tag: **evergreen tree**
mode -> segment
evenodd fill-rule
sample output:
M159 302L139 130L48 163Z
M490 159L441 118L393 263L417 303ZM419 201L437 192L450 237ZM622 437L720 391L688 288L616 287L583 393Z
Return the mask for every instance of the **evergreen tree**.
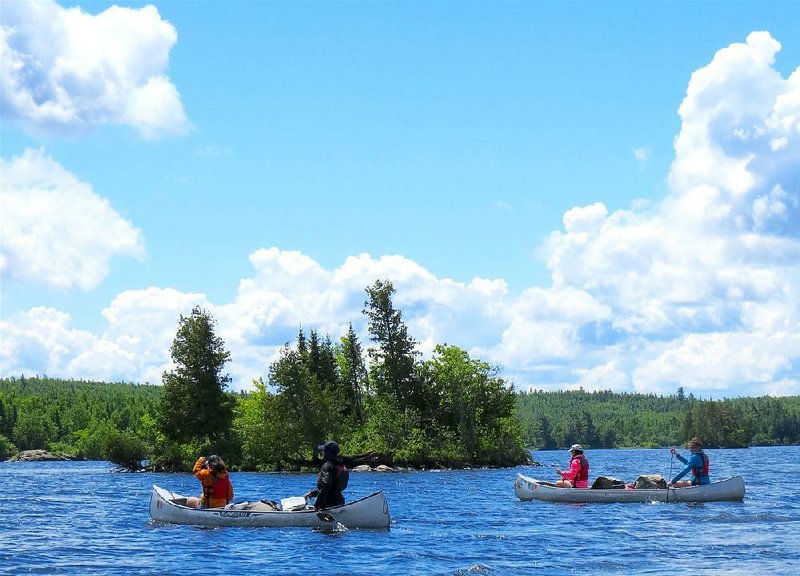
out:
M199 443L210 442L210 448L216 448L219 442L227 437L231 427L234 400L224 393L230 377L222 372L231 355L224 348L224 341L215 334L215 321L208 312L198 306L194 308L188 317L180 316L177 333L171 348L171 356L176 370L162 374L163 391L159 408L158 420L159 428L167 440L178 443L195 442Z
M424 409L425 401L416 371L415 357L419 355L414 339L409 335L400 311L394 308L391 298L395 291L391 282L377 280L373 286L366 289L369 297L365 302L364 312L368 318L368 327L372 341L376 343L378 348L369 348L369 356L373 362L372 369L372 381L378 394L386 395L394 399L402 411L406 408Z
M340 343L336 350L340 376L343 387L346 391L346 410L360 421L364 421L364 410L362 396L368 392L369 383L366 366L363 358L361 345L351 323L349 325L347 334L341 338Z

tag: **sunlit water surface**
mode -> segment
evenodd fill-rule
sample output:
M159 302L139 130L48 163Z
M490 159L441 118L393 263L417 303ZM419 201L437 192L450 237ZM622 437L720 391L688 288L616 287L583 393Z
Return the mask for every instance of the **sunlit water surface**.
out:
M0 498L0 574L132 575L221 573L227 575L272 574L681 574L800 574L800 446L710 451L713 478L742 473L748 491L742 503L576 505L518 501L512 489L517 472L554 481L556 467L567 466L567 452L534 452L534 457L542 466L515 469L352 474L346 496L351 499L380 489L386 493L392 518L390 531L283 529L205 528L160 524L150 521L148 507L152 483L186 494L199 493L199 484L191 474L119 474L107 462L0 463L4 494ZM680 465L663 450L589 450L592 478L601 473L631 481L640 473L659 473L666 476ZM302 494L315 484L313 474L232 473L237 500L273 499Z

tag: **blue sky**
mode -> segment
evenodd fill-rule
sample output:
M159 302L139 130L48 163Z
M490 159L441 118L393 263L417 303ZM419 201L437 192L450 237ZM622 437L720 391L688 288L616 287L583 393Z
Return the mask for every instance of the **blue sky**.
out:
M800 393L800 4L788 2L684 3L306 3L220 2L104 3L4 2L0 8L2 27L0 273L0 373L160 383L179 316L198 303L213 312L231 355L232 388L247 389L301 325L340 338L351 320L366 344L362 309L366 286L388 277L397 289L395 301L425 355L443 341L497 365L519 389L606 389L670 394L680 387L704 397Z

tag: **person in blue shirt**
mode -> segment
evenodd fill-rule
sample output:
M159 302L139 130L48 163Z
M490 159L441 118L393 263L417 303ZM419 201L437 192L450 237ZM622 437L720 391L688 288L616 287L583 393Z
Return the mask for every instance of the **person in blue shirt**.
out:
M691 456L687 459L680 455L675 448L671 448L671 453L677 457L685 466L669 482L668 486L677 488L695 485L702 485L710 483L709 470L709 457L703 452L701 442L696 436L687 442L687 448L691 451ZM692 480L679 480L691 471L692 475Z

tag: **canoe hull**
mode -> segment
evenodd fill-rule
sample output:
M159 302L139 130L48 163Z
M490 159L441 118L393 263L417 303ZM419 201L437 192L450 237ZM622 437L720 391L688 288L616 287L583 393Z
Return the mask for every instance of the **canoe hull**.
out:
M184 497L154 485L150 502L150 515L153 520L169 523L208 526L267 527L305 527L328 528L337 523L348 528L377 529L388 529L391 521L386 500L382 492L377 492L363 498L324 510L333 518L334 522L324 520L318 517L316 509L307 509L296 511L254 511L219 508L215 509L196 509L177 504L172 501Z
M581 503L689 502L740 501L744 499L745 485L742 476L734 476L707 485L664 489L636 489L632 490L614 489L586 489L558 488L549 483L518 474L515 484L515 493L522 501L537 500L550 502Z

